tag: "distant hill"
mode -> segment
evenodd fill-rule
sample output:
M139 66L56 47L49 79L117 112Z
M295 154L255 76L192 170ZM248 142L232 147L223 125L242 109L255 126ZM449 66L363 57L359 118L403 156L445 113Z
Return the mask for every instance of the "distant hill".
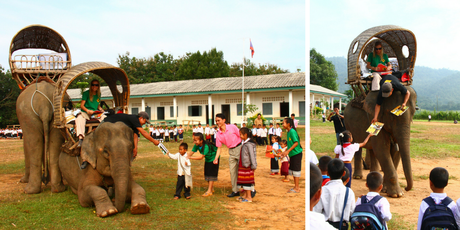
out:
M414 72L414 78L412 86L418 95L417 104L420 108L428 110L435 110L437 105L438 110L460 110L460 94L458 89L460 85L460 71L445 69L435 69L423 66L417 66L416 64ZM347 68L347 59L344 57L326 57L326 60L331 61L335 68L338 74L339 92L343 93L351 87L345 83L348 77Z

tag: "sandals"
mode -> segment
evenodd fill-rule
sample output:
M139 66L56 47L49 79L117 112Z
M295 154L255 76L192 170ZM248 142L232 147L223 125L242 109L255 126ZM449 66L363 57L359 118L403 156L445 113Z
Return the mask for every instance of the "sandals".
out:
M188 199L187 200L191 198L191 196L189 196L184 198Z
M176 196L172 199L177 200L181 198Z
M239 197L235 200L240 201L244 199L242 196L241 196Z
M290 182L290 180L288 179L282 179L283 182Z
M253 201L252 200L248 200L243 198L240 202L247 203L245 202L249 203Z
M292 188L286 193L301 193L297 191Z
M211 191L211 193L206 192L201 196L205 197L212 196L213 195Z

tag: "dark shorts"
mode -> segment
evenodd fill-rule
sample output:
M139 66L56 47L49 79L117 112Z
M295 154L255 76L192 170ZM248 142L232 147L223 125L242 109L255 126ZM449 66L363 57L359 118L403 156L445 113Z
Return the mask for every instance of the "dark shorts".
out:
M220 160L219 159L218 164L214 164L213 162L205 162L204 169L205 180L208 181L217 181Z
M299 172L301 171L302 161L302 159L303 153L298 153L300 154L295 155L291 157L290 156L290 161L289 170Z

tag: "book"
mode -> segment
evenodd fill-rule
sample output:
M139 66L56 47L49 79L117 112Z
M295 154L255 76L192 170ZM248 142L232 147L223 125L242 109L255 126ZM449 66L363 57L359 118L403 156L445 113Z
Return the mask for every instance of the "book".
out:
M376 123L372 123L366 131L366 132L371 134L375 136L377 136L381 129L383 128L384 124L385 123L378 122L374 122Z
M165 156L166 154L167 153L169 152L165 146L164 147L163 143L160 143L158 146Z
M267 145L266 148L266 157L271 158L275 158L274 154L273 153L273 147L269 145Z
M392 113L397 116L400 116L406 112L409 107L408 106L404 106L404 108L401 108L401 105L398 106L391 111L391 113Z

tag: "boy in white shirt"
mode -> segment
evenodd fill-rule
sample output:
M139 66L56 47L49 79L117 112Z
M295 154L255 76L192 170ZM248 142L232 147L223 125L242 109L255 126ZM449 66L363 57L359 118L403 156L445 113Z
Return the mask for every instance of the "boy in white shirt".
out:
M420 206L417 226L417 230L421 230L424 224L422 221L426 210L430 207L426 200L431 199L436 204L441 204L447 198L446 202L447 201L451 200L444 191L444 189L448 184L449 173L445 168L437 167L430 171L429 180L430 187L433 192L431 193L429 197L425 198L422 202ZM446 205L452 212L456 223L451 223L460 226L460 216L459 209L456 203L453 201Z
M174 141L177 142L177 138L178 130L175 124L173 127L173 131Z
M164 135L165 131L161 125L160 127L160 131L159 129L160 135L160 141L162 142L164 139Z
M281 129L279 124L276 124L275 135L281 137L282 137L282 129Z
M369 191L365 196L358 198L356 204L356 208L362 204L362 199L366 199L367 203L374 199L374 198L379 199L374 206L379 210L381 219L385 222L381 224L384 224L388 230L387 223L392 217L390 210L390 205L388 201L385 197L381 197L379 194L383 187L383 177L379 172L373 171L368 174L366 180L366 187L368 187ZM356 226L360 229L356 224L360 222L354 216L351 220L352 226ZM358 217L361 218L363 217Z
M201 133L202 135L204 133L203 126L202 128L201 123L199 123L197 128L197 132Z
M171 159L178 160L178 167L177 174L178 174L176 187L176 191L174 195L174 200L180 199L181 195L182 189L184 189L184 195L186 199L190 199L191 195L190 193L192 186L191 163L189 159L187 158L187 154L186 152L188 148L188 147L187 143L181 143L179 147L179 153L173 154L172 154L168 152L168 155Z
M272 136L275 135L275 131L272 123L270 123L270 124L269 128L270 127L268 131L268 134L270 145L273 145L272 140Z
M263 145L262 137L263 131L262 126L259 124L257 128L257 144L260 145L258 146Z
M310 230L316 229L323 230L337 230L333 226L326 222L323 215L319 213L313 211L313 207L318 203L321 197L322 189L321 188L322 181L321 172L318 167L314 164L310 162L310 207L309 211L310 221Z
M349 188L344 186L341 178L346 173L344 164L342 160L336 158L330 161L328 165L328 172L331 179L326 185L322 187L322 192L320 200L313 209L316 212L322 213L329 224L333 225L335 228L339 228L339 225L344 205L345 196L348 188L348 195L346 198L347 202L344 210L342 227L339 229L348 229L348 225L351 216L354 211L355 207L355 196L353 191Z
M155 139L154 136L154 131L153 133L154 130L153 125L150 125L149 129L149 133L151 137Z
M179 125L179 128L176 130L178 130L178 134L180 143L184 142L183 141L183 135L184 129L183 131L182 125Z
M257 128L255 124L252 125L252 129L251 132L252 130L252 135L257 144L258 144L257 133Z
M170 135L168 127L166 126L164 131L165 139L164 137L165 141L165 142L169 142L169 133Z
M268 145L267 136L267 129L265 123L262 128L261 139L262 141L262 145Z
M193 136L198 132L197 129L196 125L193 125L192 134Z
M161 136L160 132L160 129L158 125L155 130L156 136L156 140L160 140L160 134Z
M209 124L206 124L205 130L204 131L205 137L207 141L211 141L211 127L210 129Z

